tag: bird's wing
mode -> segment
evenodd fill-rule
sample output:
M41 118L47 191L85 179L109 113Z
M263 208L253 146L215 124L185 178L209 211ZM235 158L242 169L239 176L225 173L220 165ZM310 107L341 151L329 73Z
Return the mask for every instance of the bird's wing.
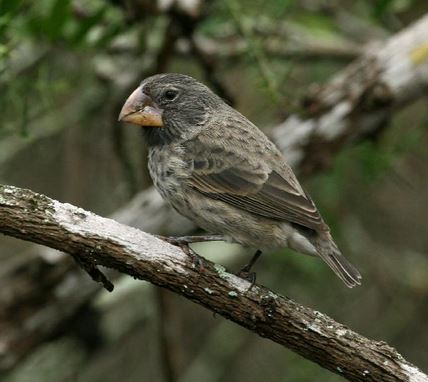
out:
M260 145L254 150L242 136L230 134L220 142L216 137L211 138L201 135L193 143L192 156L188 160L193 163L191 175L189 179L189 186L207 197L227 203L237 208L266 218L294 223L318 231L324 231L328 229L312 200L303 190L291 170L273 146L262 133L257 132L258 143L266 144L266 150L260 149ZM276 155L273 159L278 163L272 165L272 149Z

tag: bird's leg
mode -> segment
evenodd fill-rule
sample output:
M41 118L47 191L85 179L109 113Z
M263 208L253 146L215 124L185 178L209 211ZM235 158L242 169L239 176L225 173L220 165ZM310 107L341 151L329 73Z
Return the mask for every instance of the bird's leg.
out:
M166 241L171 244L179 246L180 245L187 245L193 243L205 242L216 241L224 241L226 240L224 236L222 235L202 235L198 236L196 235L184 236L170 237L158 235L155 236L159 238L160 239Z
M261 256L262 252L261 250L257 250L251 259L237 274L238 276L247 280L251 283L249 290L253 287L256 281L256 274L255 272L251 272L251 269L256 262L259 258Z
M190 248L189 244L194 243L200 242L217 241L223 241L225 240L224 236L220 235L189 236L169 237L155 235L160 239L165 241L173 245L180 247L192 260L193 266L199 271L203 271L204 265L203 258Z
M202 272L204 269L204 261L203 257L199 256L187 243L185 244L180 244L176 245L178 246L182 249L184 253L190 257L192 262L193 268L195 268L198 272Z

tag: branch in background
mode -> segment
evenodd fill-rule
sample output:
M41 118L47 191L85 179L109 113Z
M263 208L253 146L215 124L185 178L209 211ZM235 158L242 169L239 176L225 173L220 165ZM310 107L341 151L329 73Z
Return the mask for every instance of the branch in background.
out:
M258 37L265 38L272 38L277 37L290 44L305 45L309 45L313 42L320 43L334 42L338 45L357 46L361 43L365 43L377 39L384 39L388 37L388 33L383 29L364 20L355 15L347 13L341 9L338 12L336 6L332 10L327 12L334 19L342 24L347 24L348 30L338 34L336 31L329 33L327 29L321 34L314 33L314 29L300 23L295 22L291 19L284 20L272 19L271 17L260 15L256 18L249 18L245 20L252 33ZM227 40L235 38L239 33L236 23L228 21L221 24L221 28L216 29L212 34L216 40ZM322 9L318 12L326 14ZM353 26L352 30L348 27Z
M263 54L272 58L290 59L302 61L323 60L339 60L347 62L359 56L362 52L362 48L358 46L315 41L310 44L301 44L286 43L282 39L274 38L260 43ZM220 62L229 61L237 61L242 59L248 51L247 44L244 39L237 37L225 41L221 41L201 35L197 34L193 37L198 48L204 55L212 60L216 59ZM179 41L176 47L177 53L182 55L191 56L192 51L186 41Z
M171 290L260 335L286 347L332 371L352 381L428 381L428 377L385 343L370 340L352 331L328 317L281 296L259 285L255 285L250 291L250 282L228 273L220 266L206 260L202 272L195 269L193 261L180 249L141 231L101 217L69 204L64 204L34 192L10 186L0 186L0 231L4 234L50 247L84 259L93 263L115 269L121 272Z
M283 22L260 16L257 20L245 19L246 31L250 38L256 37L259 41L261 49L265 55L303 60L316 59L331 59L350 60L362 53L362 44L358 43L351 39L331 34L316 34L310 29L289 20ZM248 50L246 41L240 37L242 33L236 22L225 22L209 37L201 34L196 36L199 41L204 43L206 52L221 58L237 58Z
M428 78L428 13L418 21L382 44L371 45L361 57L342 71L324 86L314 86L302 104L306 115L293 115L273 130L273 137L291 166L305 176L330 165L333 155L345 145L378 133L392 114L407 104L427 94Z

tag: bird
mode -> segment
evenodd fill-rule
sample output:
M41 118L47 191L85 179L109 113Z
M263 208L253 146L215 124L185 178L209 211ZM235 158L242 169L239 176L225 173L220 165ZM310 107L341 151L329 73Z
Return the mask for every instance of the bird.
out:
M362 284L359 270L344 257L332 238L330 230L308 193L304 191L292 170L277 147L259 128L212 91L209 87L188 75L176 73L162 73L145 78L126 100L119 115L119 121L141 126L148 146L148 168L155 187L166 201L176 210L206 231L220 235L228 241L258 250L246 270L247 272L263 250L289 248L300 253L321 258L349 288Z

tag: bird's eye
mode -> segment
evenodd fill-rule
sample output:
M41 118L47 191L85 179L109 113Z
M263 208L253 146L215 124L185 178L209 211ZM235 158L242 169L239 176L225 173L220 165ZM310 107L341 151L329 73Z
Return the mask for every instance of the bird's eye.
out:
M175 90L170 89L165 91L164 96L167 100L171 101L175 99L177 96L178 92Z

